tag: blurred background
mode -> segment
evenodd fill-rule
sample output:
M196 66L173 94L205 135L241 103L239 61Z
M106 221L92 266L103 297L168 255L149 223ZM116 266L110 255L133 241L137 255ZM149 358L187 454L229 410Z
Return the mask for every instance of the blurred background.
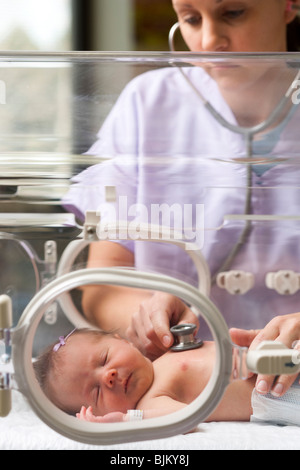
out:
M84 51L162 51L168 49L168 31L177 19L171 5L171 0L0 0L0 50L25 51Z
M131 64L126 61L117 64L113 61L44 61L43 52L86 51L141 51L168 51L168 31L176 20L170 0L0 0L0 51L8 51L0 61L0 294L8 294L13 300L14 325L35 292L55 275L55 270L45 262L48 239L57 241L58 259L70 240L78 235L78 226L68 219L60 199L68 191L71 177L90 164L89 157L83 155L95 141L97 133L123 88L132 78L158 64ZM55 339L71 327L56 304L45 313L44 321L38 326L42 335L37 335L36 351L43 346L44 337ZM18 51L41 52L41 60L22 59L14 61L11 57L18 57Z

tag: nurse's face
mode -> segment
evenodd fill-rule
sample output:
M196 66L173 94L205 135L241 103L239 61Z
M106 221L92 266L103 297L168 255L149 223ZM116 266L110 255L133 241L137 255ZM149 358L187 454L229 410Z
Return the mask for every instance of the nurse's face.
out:
M178 17L183 38L191 51L196 52L286 52L286 25L294 19L296 13L287 11L287 0L172 0L173 6ZM294 0L297 5L299 0Z

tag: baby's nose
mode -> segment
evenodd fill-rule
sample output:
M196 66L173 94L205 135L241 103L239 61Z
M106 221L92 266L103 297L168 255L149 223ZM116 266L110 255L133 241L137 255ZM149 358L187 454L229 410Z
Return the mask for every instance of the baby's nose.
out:
M105 384L110 388L114 387L116 379L117 379L117 370L115 369L110 369L105 372L104 377Z

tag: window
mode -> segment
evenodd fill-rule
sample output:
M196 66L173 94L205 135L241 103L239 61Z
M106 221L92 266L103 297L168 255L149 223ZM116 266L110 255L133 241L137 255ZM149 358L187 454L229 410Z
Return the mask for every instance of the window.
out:
M71 6L72 0L0 0L0 50L25 50L62 51L72 49L71 18Z

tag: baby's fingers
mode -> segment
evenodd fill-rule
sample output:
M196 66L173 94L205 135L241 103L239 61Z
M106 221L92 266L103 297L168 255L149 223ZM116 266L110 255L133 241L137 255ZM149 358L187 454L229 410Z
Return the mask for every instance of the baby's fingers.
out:
M76 417L79 419L83 420L87 420L86 417L86 412L87 410L85 406L82 406L80 412L78 413L76 413Z
M102 417L98 417L94 416L92 409L92 408L90 405L87 409L85 406L82 406L80 412L76 414L76 417L79 419L90 422L101 422Z

